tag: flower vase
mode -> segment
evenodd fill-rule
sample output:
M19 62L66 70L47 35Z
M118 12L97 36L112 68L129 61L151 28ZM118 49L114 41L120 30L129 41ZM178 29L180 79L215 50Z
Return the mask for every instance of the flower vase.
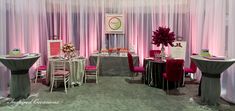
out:
M166 57L164 45L162 45L161 50L161 55L160 53L161 57L161 61L165 61Z
M64 57L67 61L68 60L71 58L70 53L65 53Z

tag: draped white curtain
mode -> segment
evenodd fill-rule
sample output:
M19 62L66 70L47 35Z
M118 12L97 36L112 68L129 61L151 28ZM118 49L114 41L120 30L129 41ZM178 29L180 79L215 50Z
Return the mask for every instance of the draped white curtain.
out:
M125 18L125 32L124 37L125 46L128 47L128 45L134 46L135 50L143 61L143 57L148 56L148 50L154 48L151 43L152 31L157 29L157 27L162 26L170 27L175 32L177 36L181 36L187 39L189 34L188 23L189 19L188 4L188 0L147 0L149 1L138 0L63 0L2 0L4 8L2 10L5 14L0 14L6 18L7 29L6 29L8 41L8 50L15 48L20 48L24 54L24 52L41 52L43 61L46 57L46 45L40 45L45 43L47 39L51 39L55 35L57 36L65 42L73 42L82 55L87 57L94 51L106 47L104 28L104 17L106 13L114 13L123 14ZM114 43L122 44L123 40L115 39ZM40 42L33 42L38 41Z
M201 49L209 49L211 54L219 56L226 56L230 58L235 58L235 51L233 47L235 46L234 43L235 39L234 34L235 36L235 1L233 0L196 0L198 1L191 0L190 11L190 39L189 44L191 44L192 53L193 52L199 53ZM235 65L232 65L228 70L224 71L224 72L221 77L221 95L224 99L233 103L235 103L235 75L234 77L235 71ZM200 73L198 73L198 79L200 79Z
M1 51L0 49L0 54L5 54L6 52L7 45L6 42L6 16L3 16L7 14L6 13L5 8L6 10L5 2L1 0L0 3L0 47ZM0 99L2 95L3 96L7 96L7 92L8 88L7 85L8 87L9 74L7 70L3 65L3 64L0 63Z
M88 57L94 51L99 50L107 45L104 30L104 18L106 13L115 14L123 14L125 18L125 34L121 37L125 40L115 39L113 43L122 44L124 40L124 47L128 48L128 45L133 46L136 52L140 57L141 64L144 57L148 56L148 52L151 48L157 48L151 44L152 31L157 29L157 27L162 26L170 27L176 34L177 36L181 36L188 39L189 31L189 25L188 23L189 19L188 0L149 0L145 1L141 0L0 0L1 4L0 22L1 42L0 48L1 50L0 54L5 54L15 48L19 48L24 53L28 53L32 52L41 54L41 63L45 64L47 59L47 50L46 41L53 38L53 36L57 36L65 43L72 42L79 51L82 56ZM9 80L9 74L1 73L1 83L4 79L6 84L1 84L2 87L5 87ZM1 72L5 68L2 66Z
M227 18L228 23L227 24L228 32L227 41L226 39L227 49L227 56L231 58L235 58L235 52L234 48L235 36L234 37L235 33L235 1L233 0L226 0L228 1L227 4L228 8ZM226 70L222 76L221 80L222 86L221 96L228 101L235 103L235 70L235 65L233 65L227 70Z
M234 27L235 23L234 14L234 1L230 0L229 7L229 23L233 25L228 26L229 32L226 36L226 0L0 0L0 54L5 54L10 50L14 48L20 48L23 53L32 52L41 53L41 63L45 64L47 59L47 53L46 40L57 36L65 43L72 42L79 51L82 56L88 57L92 52L106 47L107 45L106 35L104 30L105 14L123 14L125 19L125 34L115 38L110 42L112 46L123 46L127 48L133 45L135 52L139 55L141 63L144 57L147 57L150 49L157 49L159 48L151 44L152 31L156 30L160 26L170 27L171 30L175 32L176 36L183 37L183 40L187 41L186 66L188 66L189 55L193 52L198 54L202 48L209 49L211 54L216 55L227 55L230 57L234 57L234 51L230 48L235 46L233 44L234 38ZM235 102L235 95L231 93L235 88L234 83L235 79L233 75L235 68L233 67L226 71L227 73L222 75L222 93L224 98L228 98L233 97L230 100ZM5 73L0 73L0 91L6 91L9 78L9 74ZM0 71L7 72L6 68L0 65Z
M190 29L191 27L190 34L192 43L190 43L192 48L192 52L199 53L201 49L209 49L211 54L214 55L221 56L225 55L225 41L226 37L225 30L226 24L225 24L226 4L226 0L193 0L191 1L190 10Z
M225 56L226 54L226 49L225 45L226 35L225 30L226 24L225 20L226 16L226 1L224 0L191 0L190 5L190 35L189 39L188 44L190 44L189 49L194 53L200 53L201 49L209 49L209 50L212 55L221 56ZM198 80L200 80L201 74L199 70L196 76Z

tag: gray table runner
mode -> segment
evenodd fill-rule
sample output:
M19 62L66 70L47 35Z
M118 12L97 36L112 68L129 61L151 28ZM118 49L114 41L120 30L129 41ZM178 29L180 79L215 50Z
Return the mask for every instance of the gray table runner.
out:
M131 74L131 71L129 69L128 59L127 56L100 56L100 75L111 76L127 76ZM96 65L97 57L97 55L93 55L91 56L90 56L89 60L91 65ZM136 66L140 63L139 62L138 56L133 56L133 62L134 66Z

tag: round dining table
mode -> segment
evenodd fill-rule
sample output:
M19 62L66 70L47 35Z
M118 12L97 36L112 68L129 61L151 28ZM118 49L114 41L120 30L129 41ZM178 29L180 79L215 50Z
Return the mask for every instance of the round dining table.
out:
M216 57L203 57L198 55L194 55L190 57L192 60L201 71L202 75L201 81L199 87L199 94L201 97L201 102L210 105L217 105L221 90L220 81L220 77L222 72L224 71L229 67L235 62L235 59L224 58Z
M70 73L70 76L69 85L73 87L73 86L78 85L82 85L83 81L83 79L85 71L84 68L85 70L85 65L86 59L82 57L78 58L71 58L70 60L66 60L66 69L68 69ZM49 85L52 77L51 70L52 66L53 67L51 63L55 61L61 60L65 60L62 58L50 58L49 60L49 64L47 70L47 78L46 80L48 85Z
M166 81L163 81L163 75L162 75L165 71L166 73L166 61L156 60L154 60L154 58L149 57L151 58L145 58L144 61L145 72L145 76L144 80L146 85L153 87L159 88L162 89L166 89L167 87L166 85L167 83ZM173 82L168 81L168 88L171 89L173 89L179 87L178 84L176 84ZM164 82L164 86L163 87L163 82Z
M30 68L37 60L40 56L39 54L29 54L31 55L15 56L16 57L7 55L0 56L0 62L6 66L11 72L10 90L10 97L17 101L18 100L27 98L30 94L30 80L28 72Z

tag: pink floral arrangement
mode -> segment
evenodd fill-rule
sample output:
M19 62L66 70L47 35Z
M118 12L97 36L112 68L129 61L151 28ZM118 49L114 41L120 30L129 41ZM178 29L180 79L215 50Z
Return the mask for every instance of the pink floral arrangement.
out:
M170 46L174 46L173 43L175 40L174 36L175 36L174 32L170 32L170 29L165 27L159 27L156 31L152 31L154 32L154 35L152 37L152 44L159 46L161 45L159 44L163 44L164 46L168 46L169 43Z
M74 57L75 55L75 48L73 44L71 43L66 43L68 44L64 44L62 48L62 50L65 54L65 57L70 58Z
M65 53L70 53L75 51L75 46L74 48L73 44L69 43L65 44L64 43L62 51Z

